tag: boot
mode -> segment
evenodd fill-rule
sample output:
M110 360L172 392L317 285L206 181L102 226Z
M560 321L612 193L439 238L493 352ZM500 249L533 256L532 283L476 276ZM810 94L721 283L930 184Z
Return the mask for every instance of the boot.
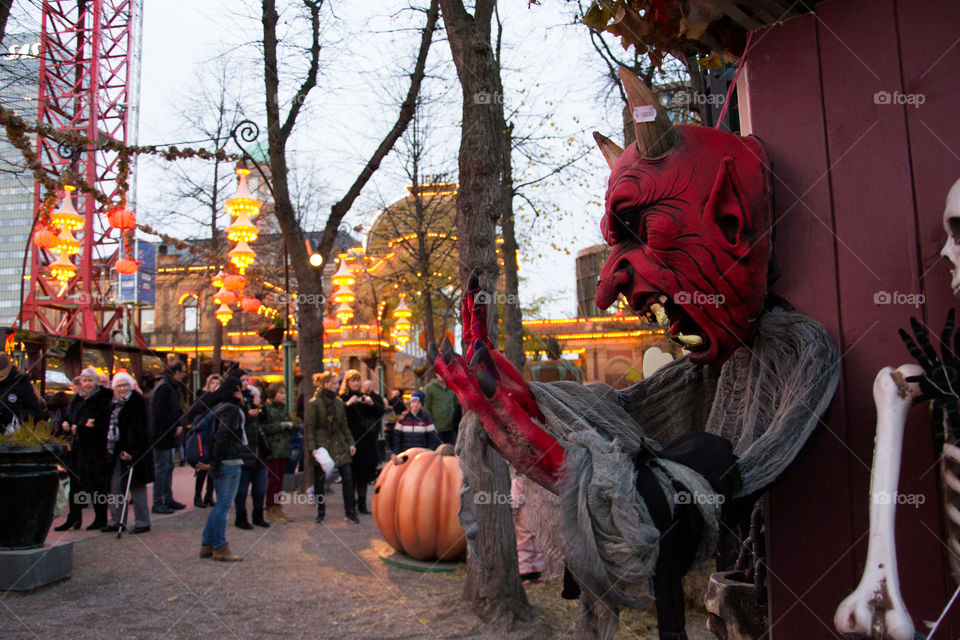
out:
M277 517L278 522L285 523L292 522L293 518L290 517L283 511L282 506L278 505L274 508L276 509Z
M243 558L232 554L228 544L220 548L212 550L212 559L217 561L232 562L241 561Z
M269 528L270 524L264 520L263 515L263 508L259 509L254 509L253 511L252 524L260 527Z
M54 528L55 531L66 531L72 528L75 529L80 529L82 522L82 512L78 512L76 513L70 512L64 523Z
M317 512L318 514L316 518L316 523L323 523L325 518L325 502L320 502L317 506Z
M275 523L281 520L280 519L277 513L277 506L267 507L264 515L264 519L269 523Z
M355 510L346 511L345 518L347 521L355 524L359 524L359 520L357 514Z
M366 502L366 493L358 494L356 511L361 514L365 514L369 515L370 511L367 509Z
M252 530L253 526L248 522L246 514L237 514L235 521L235 527L245 530Z
M199 554L199 558L203 559L206 558L211 558L213 555L213 549L212 545L201 545Z

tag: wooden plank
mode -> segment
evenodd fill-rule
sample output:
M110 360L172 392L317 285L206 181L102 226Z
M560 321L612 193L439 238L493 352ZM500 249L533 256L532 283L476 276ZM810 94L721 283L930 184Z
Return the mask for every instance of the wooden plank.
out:
M830 169L831 193L839 246L837 264L845 353L843 382L846 402L847 444L851 453L849 470L853 497L854 541L868 531L868 496L876 419L871 389L879 369L911 361L896 331L907 326L911 315L922 315L921 271L905 110L898 97L903 95L894 0L834 0L817 6L818 36ZM921 409L911 413L901 472L900 495L924 501L913 509L907 504L898 510L897 529L902 593L918 628L923 620L935 618L945 593L945 584L918 567L939 566L943 554L933 545L920 543L928 527L938 524L935 475L920 476L934 464L928 418ZM829 616L839 599L856 586L852 583L825 585L818 591L817 612ZM854 549L859 574L866 557L866 537Z
M926 297L925 323L939 333L949 308L958 307L957 301L950 293L949 263L938 256L945 239L941 222L946 194L949 188L960 176L960 122L956 115L960 101L960 83L956 78L956 58L960 53L959 27L960 23L960 4L952 0L927 0L921 3L897 1L896 6L901 54L901 69L905 94L922 98L922 104L905 109L909 139L913 188L916 205L920 260L920 284ZM917 478L928 472L923 462L929 458L929 421L920 419L915 436L911 432L905 448L904 487L912 491ZM935 499L940 523L929 522L919 535L918 544L941 549L941 574L946 572L946 550L940 543L943 537L942 515L939 511L939 501ZM960 612L955 608L948 627L937 634L947 638L956 638L960 633ZM937 609L945 603L936 600L914 611L913 600L907 600L915 619ZM901 566L917 566L923 559L914 557L912 544L901 553ZM916 572L927 577L939 577L935 566L929 571ZM947 592L956 587L945 577Z
M829 165L825 139L815 16L806 15L754 34L752 48L744 68L744 98L750 130L766 142L774 168L777 224L775 251L784 275L773 290L787 298L800 310L822 322L841 348L836 271L836 244L828 181L823 179ZM832 610L838 601L815 590L825 584L848 584L855 576L852 556L846 553L852 536L847 452L842 442L846 439L842 388L835 397L828 423L794 467L771 492L768 519L768 544L771 638L785 640L830 637Z

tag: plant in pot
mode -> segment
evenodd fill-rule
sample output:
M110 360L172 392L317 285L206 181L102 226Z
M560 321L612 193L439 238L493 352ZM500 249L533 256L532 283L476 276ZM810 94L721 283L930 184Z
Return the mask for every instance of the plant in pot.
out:
M31 419L0 435L0 513L4 514L0 521L0 549L28 549L43 546L53 520L62 462L69 447L64 439L53 436L46 421L35 422Z

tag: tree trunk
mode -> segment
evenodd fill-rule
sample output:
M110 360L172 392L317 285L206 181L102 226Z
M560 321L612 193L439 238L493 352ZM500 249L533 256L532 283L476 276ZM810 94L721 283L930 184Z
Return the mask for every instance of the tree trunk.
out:
M495 292L498 272L495 243L496 225L502 210L501 160L504 116L498 66L491 44L492 0L476 0L474 16L467 13L461 0L441 0L440 4L463 95L461 142L459 152L459 189L456 206L462 291L467 291L471 273L478 273L482 291ZM529 616L529 605L519 579L512 515L508 501L496 499L474 511L479 525L478 544L479 559L468 554L468 568L463 597L484 621L505 624ZM490 457L489 472L480 469L471 484L475 490L498 498L509 493L508 465L489 447L483 455ZM497 305L490 303L488 319L491 337L495 341ZM468 441L460 445L467 449L485 446L481 441ZM482 573L477 565L478 559L483 567Z
M513 124L503 126L502 159L502 193L503 199L501 225L501 231L503 239L502 256L504 267L505 296L503 325L505 337L504 355L518 370L522 371L525 360L523 345L523 336L522 315L519 302L518 285L518 248L514 229L512 163L511 154Z

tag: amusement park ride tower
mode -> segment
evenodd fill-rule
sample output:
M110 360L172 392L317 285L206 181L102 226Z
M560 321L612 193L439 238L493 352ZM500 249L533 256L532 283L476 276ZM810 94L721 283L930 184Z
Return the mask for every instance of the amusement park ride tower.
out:
M82 148L68 148L39 134L36 143L38 158L49 175L60 175L67 170L116 202L123 196L117 181L121 163L120 153L101 148L106 140L131 146L136 143L138 103L142 0L43 0L37 122L58 131L75 131L94 143ZM25 281L19 324L21 328L59 336L106 342L120 329L127 335L123 341L145 346L134 324L132 310L121 306L114 269L123 249L118 233L106 223L106 211L91 195L67 190L66 198L74 198L74 205L83 222L76 231L80 245L72 278L59 280L51 276L50 265L56 261L49 251L32 244L29 250L29 279ZM40 183L35 185L34 224L38 221L43 197ZM72 261L65 252L57 262Z

